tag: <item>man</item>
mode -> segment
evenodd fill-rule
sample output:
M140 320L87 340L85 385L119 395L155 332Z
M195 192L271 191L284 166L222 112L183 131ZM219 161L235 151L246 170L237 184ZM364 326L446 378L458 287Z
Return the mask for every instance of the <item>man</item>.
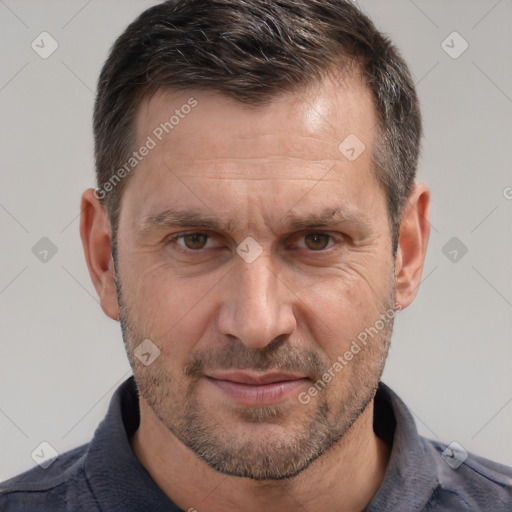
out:
M421 117L409 70L393 46L353 4L340 0L183 0L163 3L144 12L116 42L100 76L94 119L98 188L82 194L81 234L88 268L105 314L119 322L134 375L119 387L91 443L59 456L47 469L36 468L1 484L1 511L119 510L258 511L508 511L512 509L512 469L419 436L406 406L380 380L387 355L395 314L413 301L419 286L429 237L429 189L415 180L421 133Z

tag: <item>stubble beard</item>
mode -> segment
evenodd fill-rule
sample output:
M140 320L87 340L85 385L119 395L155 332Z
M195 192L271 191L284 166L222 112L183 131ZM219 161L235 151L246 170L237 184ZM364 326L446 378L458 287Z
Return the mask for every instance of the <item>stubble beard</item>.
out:
M382 374L390 343L394 318L387 322L381 331L334 379L345 379L336 397L328 386L306 405L291 397L289 402L263 407L234 407L228 421L223 421L221 407L213 410L200 402L197 392L204 381L199 370L206 368L251 368L261 370L276 368L319 377L327 371L331 363L312 352L306 353L283 344L269 344L264 350L254 350L240 344L215 354L205 352L191 354L180 375L173 375L163 366L167 359L161 356L147 368L134 357L133 350L145 337L133 324L118 281L118 299L120 307L120 320L125 347L134 375L139 394L162 424L182 443L213 469L224 474L256 480L277 480L291 478L302 472L343 437L372 401ZM394 308L394 286L389 294L383 313ZM250 437L244 427L262 429L261 435ZM236 433L228 426L234 419L237 423Z

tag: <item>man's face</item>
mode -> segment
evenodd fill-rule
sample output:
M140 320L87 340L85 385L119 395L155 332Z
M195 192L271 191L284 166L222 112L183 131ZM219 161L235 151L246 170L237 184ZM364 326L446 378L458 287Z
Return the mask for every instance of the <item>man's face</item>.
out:
M212 92L160 92L140 106L137 121L137 148L145 144L149 135L157 143L139 163L123 194L118 236L117 277L123 332L139 393L163 426L215 469L230 474L258 479L290 477L300 472L341 437L371 401L382 372L392 328L389 312L394 308L394 266L385 195L370 171L376 121L370 92L355 78L348 78L340 85L328 81L300 93L283 95L264 107L251 109ZM142 341L149 339L161 353L147 366L133 353ZM154 131L193 96L198 104L192 109L182 109L180 119L168 134ZM147 341L142 359L150 362L157 353ZM357 335L374 328L364 345ZM352 159L362 147L354 135L366 146L356 160Z

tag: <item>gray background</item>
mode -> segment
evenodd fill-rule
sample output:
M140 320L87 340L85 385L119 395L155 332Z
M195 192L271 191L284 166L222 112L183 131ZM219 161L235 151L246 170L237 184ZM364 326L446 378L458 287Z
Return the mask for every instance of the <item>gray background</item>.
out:
M134 17L154 1L32 1L0 0L0 44L3 50L0 74L1 166L0 213L2 244L0 272L1 349L0 359L0 481L35 464L30 454L44 440L60 452L88 441L105 412L113 390L131 373L123 348L119 326L103 314L87 272L78 232L79 200L82 190L94 185L91 120L96 80L111 43ZM421 287L415 303L397 317L391 352L383 380L393 387L412 409L421 432L434 439L459 442L466 450L512 465L512 377L512 292L511 281L512 242L511 223L512 199L511 151L512 71L512 1L378 0L360 2L375 23L395 41L412 68L422 105L426 132L420 176L432 189L432 233ZM42 59L30 46L43 30L49 32L60 46L48 59ZM467 50L456 59L447 54L441 43L455 30L470 44ZM31 250L42 236L50 239L59 251L42 262ZM463 42L456 37L447 40L451 53L460 51ZM454 236L459 247L442 248ZM462 258L461 243L468 249Z

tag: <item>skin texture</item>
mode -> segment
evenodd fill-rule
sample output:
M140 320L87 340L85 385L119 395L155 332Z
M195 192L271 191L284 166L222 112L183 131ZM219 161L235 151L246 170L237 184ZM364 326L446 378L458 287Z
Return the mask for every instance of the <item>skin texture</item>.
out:
M138 165L124 189L118 235L117 265L111 257L112 235L107 216L91 189L82 195L81 233L88 267L106 315L121 322L126 346L140 394L141 424L132 441L133 451L158 485L180 508L214 512L231 509L250 511L323 510L362 511L382 483L390 450L372 431L373 397L382 372L392 331L392 318L337 372L332 367L365 329L375 326L384 313L407 307L414 299L421 277L429 233L429 190L424 184L416 184L403 211L398 252L394 258L384 192L370 172L376 120L371 95L356 76L349 76L340 83L327 79L299 92L282 94L265 107L249 108L213 92L197 91L178 92L160 91L140 105L137 121L138 148L152 131L193 95L198 105L174 127ZM243 369L255 376L283 370L302 378L287 397L269 404L238 403L208 378L229 369ZM212 221L208 226L169 225L165 212L171 209L198 213ZM345 214L341 222L307 227L290 222L339 209ZM355 161L349 161L337 147L350 134L355 134L367 147ZM161 352L148 367L134 355L135 348L148 338ZM235 249L248 247L246 237L252 237L263 252L249 264ZM331 379L305 403L298 399L331 368Z

